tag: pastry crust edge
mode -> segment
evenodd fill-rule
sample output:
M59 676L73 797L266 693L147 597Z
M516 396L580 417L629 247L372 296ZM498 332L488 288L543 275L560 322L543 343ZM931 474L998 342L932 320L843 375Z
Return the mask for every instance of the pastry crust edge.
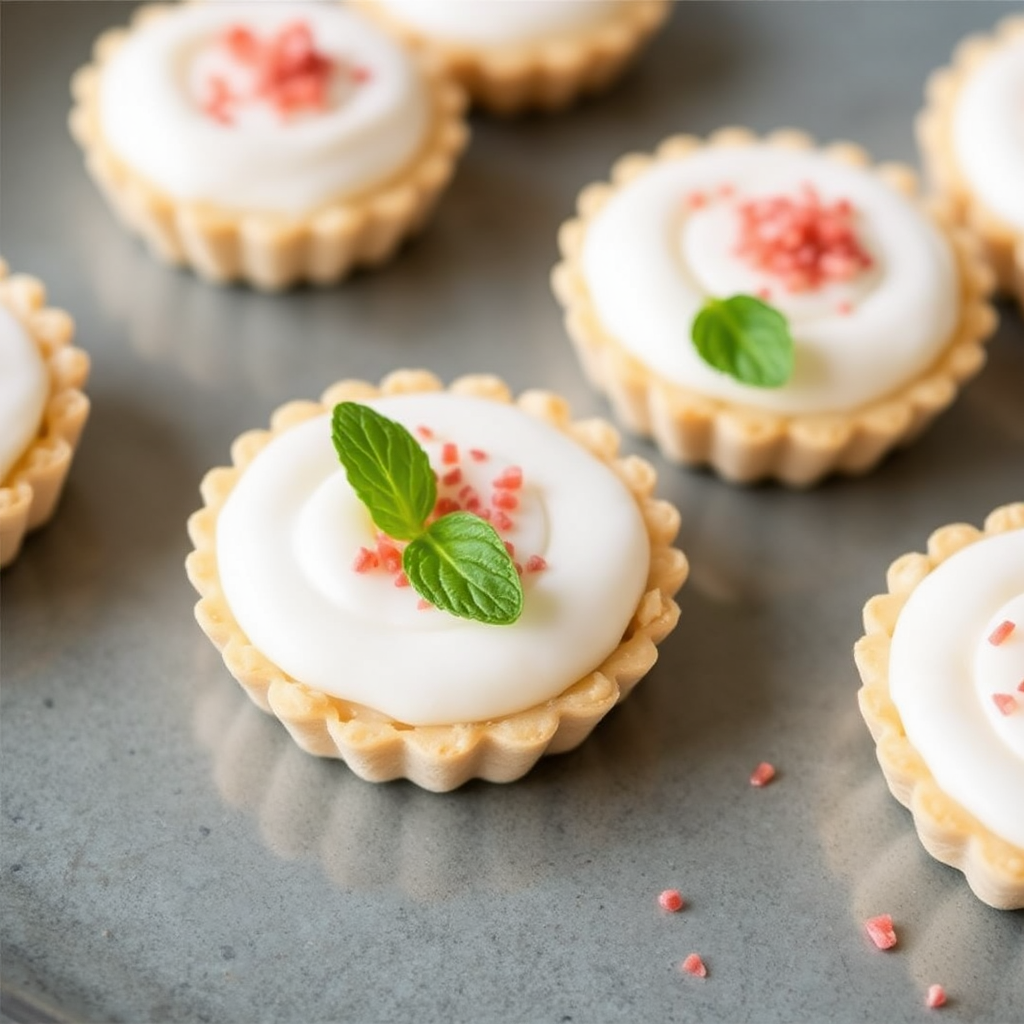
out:
M468 44L435 39L414 28L373 0L352 0L354 5L409 45L437 55L455 79L463 85L474 104L500 116L514 116L529 110L553 112L565 109L582 97L609 88L669 15L671 8L670 0L631 0L618 6L605 20L574 33L562 34L553 39L496 47L475 47Z
M570 421L568 403L552 393L538 390L521 393L515 404L568 435L613 470L638 502L651 542L651 558L647 586L619 645L598 667L556 697L518 713L487 722L414 727L399 723L369 708L336 698L301 684L276 667L251 644L231 614L220 585L215 552L216 525L220 509L249 462L275 436L345 400L362 401L374 396L444 390L441 381L428 371L404 370L389 374L378 387L365 381L343 380L329 387L318 402L291 402L275 410L270 429L241 434L232 445L232 466L211 469L201 483L205 505L188 519L188 529L194 548L185 561L188 578L201 596L194 609L199 625L221 652L226 666L257 706L280 719L301 748L315 755L343 759L360 778L375 782L404 778L436 793L455 789L473 777L505 783L522 777L542 755L565 752L579 745L615 705L624 699L657 661L657 645L675 628L680 610L673 597L689 573L687 558L672 543L679 529L679 512L670 503L652 497L657 475L651 465L638 457L617 458L620 434L604 420ZM473 375L456 378L449 391L507 403L514 400L504 382L493 376Z
M933 72L925 85L925 105L915 120L915 130L926 173L934 189L951 203L958 222L972 232L979 240L987 259L994 270L1001 290L1016 297L1024 312L1024 233L1017 231L993 212L973 193L958 164L953 139L953 118L955 106L960 93L973 73L995 52L1011 42L1024 37L1024 15L1012 15L1001 20L990 35L970 35L957 45L950 64Z
M37 434L0 484L0 569L11 564L19 553L27 533L45 524L55 513L90 407L89 399L82 390L88 378L91 362L86 352L73 346L74 322L64 310L46 306L46 288L37 278L24 274L9 275L6 263L0 259L0 302L19 319L45 361L49 378L49 393Z
M911 811L920 840L931 856L962 871L977 898L997 909L1024 908L1024 851L999 837L939 788L930 769L906 736L898 710L891 699L888 672L891 643L899 613L917 584L951 555L982 538L1024 527L1024 502L997 507L986 519L982 531L969 524L957 523L940 528L929 536L926 553L907 553L894 561L887 572L887 593L874 596L863 607L864 634L854 646L854 658L863 684L858 693L859 708L876 744L876 755L892 795Z
M652 437L665 457L677 463L708 466L729 482L747 484L771 478L793 487L810 487L835 472L854 476L868 472L895 447L910 443L956 396L962 384L979 372L985 361L984 343L996 327L996 312L988 300L994 281L971 236L953 223L950 213L940 204L919 204L949 242L955 255L961 291L961 308L958 326L939 358L923 373L889 395L848 412L816 415L787 415L746 407L701 394L661 378L603 329L587 289L581 266L581 254L588 225L615 192L659 161L684 159L703 147L737 147L760 143L796 150L817 149L833 161L871 171L910 200L917 200L917 177L908 166L892 163L873 165L865 150L851 142L836 142L820 147L805 133L787 128L762 137L741 127L721 129L705 139L687 135L670 136L651 153L628 153L613 165L610 181L590 184L581 191L577 200L578 216L561 224L558 238L562 259L552 270L551 286L564 311L564 325L589 382L607 397L618 419L633 433Z
M305 281L318 286L337 283L359 267L375 267L388 261L406 239L423 227L454 173L456 163L468 141L465 91L424 54L413 55L433 96L434 120L427 138L413 160L388 179L359 195L330 202L307 214L289 215L219 209L215 204L178 200L143 177L111 150L100 130L99 91L103 67L132 31L154 19L166 16L174 8L161 4L138 8L128 28L113 28L100 35L94 45L93 62L77 70L71 81L73 104L69 117L69 131L84 153L86 168L123 227L142 238L152 255L165 264L190 267L199 277L216 284L244 283L262 291L279 291Z

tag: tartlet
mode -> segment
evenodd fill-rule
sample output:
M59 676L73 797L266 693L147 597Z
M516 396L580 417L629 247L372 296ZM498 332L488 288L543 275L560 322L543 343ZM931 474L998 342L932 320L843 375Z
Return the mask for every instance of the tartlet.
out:
M153 255L217 283L238 282L273 291L304 281L322 285L339 281L357 267L384 264L404 239L423 225L450 177L467 139L464 92L426 55L413 54L361 16L333 4L287 3L148 5L138 9L129 28L108 30L95 42L93 63L79 70L72 81L71 133L84 151L86 166L123 225L143 238Z
M745 483L771 478L793 486L810 486L830 474L868 472L888 451L913 439L984 363L983 343L997 322L988 298L993 277L969 237L940 205L919 202L913 172L899 164L872 165L865 151L847 142L817 148L808 135L787 129L762 138L737 128L720 130L706 140L680 135L665 140L653 154L627 154L614 165L610 182L594 183L580 192L577 217L563 224L558 237L563 260L553 270L552 286L565 311L565 326L588 379L607 396L620 421L633 432L653 436L664 455L677 462L709 466L729 481ZM779 387L757 387L737 381L702 361L689 338L693 322L705 300L730 298L735 292L767 300L789 319L796 364L791 379ZM785 247L810 238L808 271L793 275L784 268L805 257ZM772 217L778 214L796 235L773 233Z
M83 390L91 366L86 352L71 345L75 324L65 311L47 306L45 288L37 278L21 274L9 276L6 264L0 259L0 568L11 563L19 553L26 534L47 522L55 512L90 407Z
M656 473L643 459L617 459L618 434L603 420L571 422L566 402L549 392L527 391L514 402L505 384L491 376L467 376L447 388L426 371L398 371L376 385L345 380L327 389L320 402L293 402L276 410L269 430L243 433L232 446L233 467L213 469L201 484L205 507L189 518L188 576L201 596L195 616L253 702L282 721L301 748L313 754L343 759L356 774L372 782L405 777L427 789L446 792L475 777L503 783L523 776L542 755L575 748L654 664L659 644L678 621L674 597L689 569L683 553L671 545L680 524L676 508L652 497ZM519 508L504 525L497 510L492 521L520 558L525 598L522 619L507 627L468 622L424 605L396 575L366 570L362 557L383 542L351 491L330 442L330 409L345 400L370 404L441 446L430 457L456 493L475 511L465 480L481 473L517 476L520 498L500 507ZM583 515L580 503L601 501L602 515ZM486 447L467 447L467 424Z
M1024 204L1019 183L1024 175L1024 141L1019 130L1020 112L1024 99L1024 16L1016 15L1004 19L990 35L974 35L962 41L954 52L951 64L932 73L926 87L926 103L916 122L918 140L927 173L936 190L952 203L957 218L979 238L1003 291L1015 295L1024 309Z
M888 593L872 597L864 607L864 635L855 646L855 659L863 684L858 696L861 711L875 741L877 757L893 795L911 810L920 840L933 857L962 871L975 894L988 905L1003 909L1024 908L1024 816L1020 815L1024 778L1024 557L1024 502L994 509L981 530L967 524L951 524L932 533L925 553L910 553L894 561L887 573Z
M464 0L431 0L412 3L393 0L352 0L359 7L410 44L434 52L468 92L473 103L499 115L513 115L528 110L560 111L585 95L607 88L620 74L670 13L668 0L550 0L544 4L515 2L466 4Z

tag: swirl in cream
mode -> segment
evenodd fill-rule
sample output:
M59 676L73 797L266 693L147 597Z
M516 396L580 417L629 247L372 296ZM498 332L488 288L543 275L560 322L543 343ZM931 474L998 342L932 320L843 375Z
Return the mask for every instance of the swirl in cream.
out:
M979 539L940 563L911 593L900 615L893 635L889 665L890 691L908 738L929 767L939 787L995 833L1024 850L1024 695L1019 688L1024 682L1024 529ZM996 643L1003 622L1015 623L1014 629Z
M485 450L489 456L478 468L480 486L512 465L522 467L525 482L514 526L504 534L518 550L544 557L545 571L524 576L525 605L521 618L512 626L484 625L418 606L417 595L384 574L355 572L352 563L358 548L375 544L376 532L365 509L352 492L331 443L330 416L317 417L276 436L247 467L221 510L217 532L217 559L223 590L233 615L253 645L295 679L318 690L371 707L409 725L431 725L486 720L520 711L554 697L596 667L618 645L643 593L649 570L649 542L637 502L613 472L565 435L514 406L449 394L417 394L376 399L367 403L412 431L427 424L438 442ZM438 444L428 446L436 469L443 474Z
M661 160L616 191L590 222L582 252L583 278L605 332L665 379L702 394L788 415L847 411L887 395L929 367L952 338L959 316L959 290L954 255L945 239L917 207L874 174L816 153L753 144L739 147L708 147L682 158ZM759 198L796 194L810 186L825 205L840 202L851 206L858 245L869 258L869 266L847 280L829 280L812 289L792 291L779 287L779 279L753 267L737 253L743 205ZM738 294L764 294L788 318L796 349L795 373L784 386L771 389L746 386L702 362L690 340L691 323L707 298Z

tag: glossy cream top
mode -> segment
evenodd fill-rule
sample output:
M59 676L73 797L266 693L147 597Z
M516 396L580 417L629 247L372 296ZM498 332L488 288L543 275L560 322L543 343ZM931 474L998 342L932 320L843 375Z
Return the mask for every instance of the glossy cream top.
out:
M424 142L430 121L429 93L413 61L393 40L362 18L336 4L255 2L223 4L185 4L131 32L103 70L100 91L100 119L102 134L115 153L150 182L179 200L207 202L221 208L299 215L333 201L350 198L389 178L410 162ZM264 39L298 20L310 26L317 50L336 62L322 110L302 110L283 116L268 102L250 102L233 109L232 124L223 124L204 110L214 76L234 87L251 87L251 72L234 59L222 41L228 29L242 25Z
M954 109L953 136L956 158L971 189L994 214L1008 223L1017 234L1024 234L1024 81L1024 35L1020 35L1004 47L995 52L973 72L960 93Z
M679 385L712 397L785 414L810 414L851 410L895 391L931 365L953 335L959 316L959 286L954 255L945 239L913 204L869 172L834 162L821 154L751 145L739 148L706 147L685 158L661 161L617 191L589 224L582 252L582 268L588 291L605 330L653 371ZM806 183L814 186L824 202L848 199L856 211L857 239L873 260L873 267L847 282L832 282L813 292L787 293L773 277L751 269L735 252L739 227L738 204L752 198L797 193ZM788 318L797 351L794 375L784 386L768 389L744 385L702 362L690 339L691 324L707 298L757 293L768 289L771 302ZM691 209L686 198L696 193L709 197L705 204Z
M0 483L4 482L11 470L24 453L36 435L43 416L49 389L48 371L38 348L22 324L8 309L0 304Z
M484 47L500 47L506 45L536 42L587 29L610 16L623 0L505 0L486 2L482 0L375 0L405 24L428 36L441 40Z
M649 569L649 540L636 501L612 471L563 434L512 406L447 393L381 398L367 403L412 431L429 426L436 440L423 444L439 474L444 443L486 451L486 462L462 461L466 481L488 494L491 481L512 465L522 468L524 484L512 529L501 535L515 546L516 559L539 554L548 564L543 571L524 574L524 611L515 625L495 626L461 619L433 608L419 609L417 593L383 573L357 573L352 566L359 547L374 547L376 532L367 512L351 490L332 444L330 416L321 416L276 436L245 470L220 513L217 532L218 571L231 612L253 645L292 677L316 689L374 708L403 723L425 725L480 721L520 711L554 697L596 667L618 645L644 591Z
M908 738L931 770L939 787L999 836L1024 850L1024 693L1019 688L1024 681L1024 529L980 539L944 561L915 588L901 612L893 636L889 666L890 691ZM989 639L1004 620L1016 623L1012 632L997 645Z

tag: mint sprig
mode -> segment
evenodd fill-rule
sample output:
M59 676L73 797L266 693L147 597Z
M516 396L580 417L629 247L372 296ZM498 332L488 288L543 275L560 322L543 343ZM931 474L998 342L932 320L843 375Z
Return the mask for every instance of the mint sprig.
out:
M352 401L336 404L332 416L332 440L351 487L367 509L376 527L394 539L409 541L403 552L403 570L413 588L434 606L460 617L495 625L511 624L521 616L523 601L522 583L513 563L494 527L470 512L451 512L426 525L426 521L435 506L437 493L436 480L425 451L408 430L369 407Z
M709 298L694 319L691 329L692 341L699 355L706 363L745 384L758 387L778 387L786 383L792 375L794 366L794 345L786 318L779 310L755 297L740 294L724 299Z

